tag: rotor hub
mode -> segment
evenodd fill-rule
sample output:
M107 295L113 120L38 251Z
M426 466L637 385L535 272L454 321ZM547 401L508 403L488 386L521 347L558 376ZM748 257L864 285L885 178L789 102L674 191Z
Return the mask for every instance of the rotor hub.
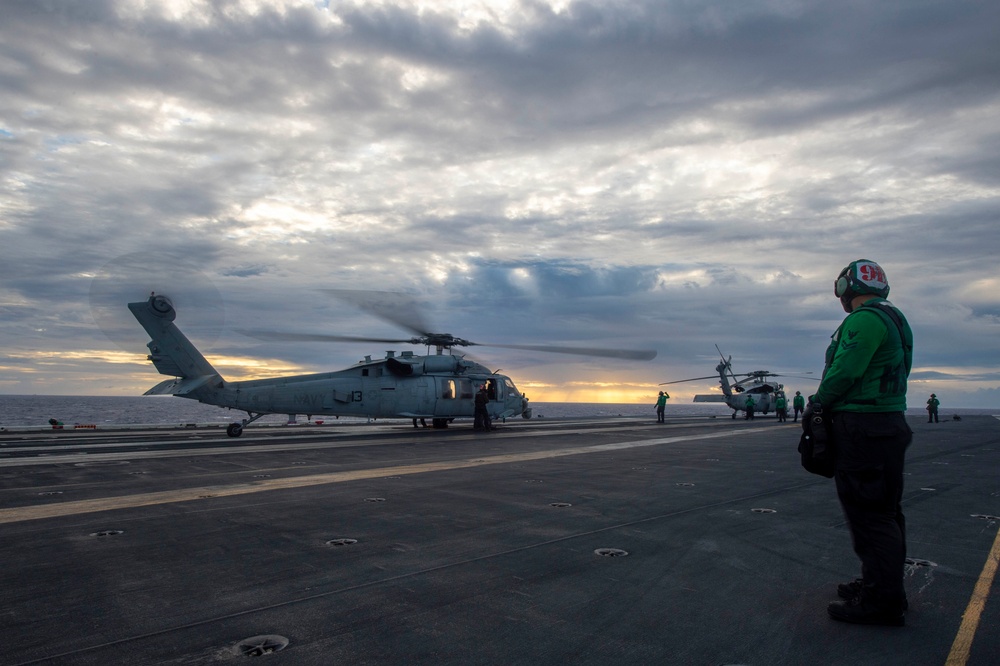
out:
M469 341L446 333L429 333L419 338L414 338L410 341L414 344L423 344L429 346L444 348L450 348L456 346L468 346L473 343Z

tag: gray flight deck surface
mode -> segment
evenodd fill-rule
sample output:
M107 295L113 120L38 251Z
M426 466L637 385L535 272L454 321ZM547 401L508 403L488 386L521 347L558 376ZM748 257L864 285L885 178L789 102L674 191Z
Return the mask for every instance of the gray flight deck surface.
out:
M217 430L0 432L0 661L4 664L245 664L255 648L286 647L262 657L268 664L913 664L995 664L1000 654L1000 585L988 575L1000 552L1000 421L985 415L933 424L910 420L916 436L909 451L904 504L909 528L907 581L910 611L904 628L857 626L831 621L825 611L839 584L859 574L832 482L802 471L795 451L799 427L772 419L678 418L659 426L652 418L509 421L490 433L475 433L467 422L445 430L413 429L407 421L248 429L236 440Z

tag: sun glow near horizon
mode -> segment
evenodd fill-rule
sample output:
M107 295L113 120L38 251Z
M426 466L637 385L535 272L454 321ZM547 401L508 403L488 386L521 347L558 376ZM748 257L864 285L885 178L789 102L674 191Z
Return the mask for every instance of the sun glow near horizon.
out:
M654 404L662 387L655 385L605 384L586 384L575 382L560 384L548 384L527 382L518 388L533 402L587 403L602 404ZM679 403L692 401L695 393L685 390L685 392L669 393L671 402Z

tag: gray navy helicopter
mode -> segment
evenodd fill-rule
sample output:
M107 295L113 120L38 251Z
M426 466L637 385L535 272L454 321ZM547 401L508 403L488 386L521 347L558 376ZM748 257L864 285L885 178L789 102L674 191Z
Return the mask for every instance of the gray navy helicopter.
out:
M357 341L424 345L435 348L437 353L420 356L406 350L398 354L389 350L381 360L368 356L350 368L331 372L245 381L226 381L173 322L177 313L169 298L154 292L144 301L127 303L129 309L150 337L148 358L161 374L173 377L149 389L144 395L172 395L245 412L249 418L228 425L227 435L239 438L245 426L268 414L287 414L291 423L297 414L381 418L430 419L434 428L444 428L456 418L474 416L474 395L481 386L486 388L489 399L487 410L493 420L514 416L532 417L528 400L509 378L451 351L456 347L481 346L636 360L652 360L657 352L572 347L478 343L443 333L428 332L414 306L403 302L403 294L346 290L323 290L409 330L416 335L402 340L318 334L250 331L244 333L256 339L300 342Z
M813 377L802 377L795 375L782 375L763 370L753 371L737 375L732 372L732 357L726 358L716 344L722 361L716 366L722 394L696 394L692 402L725 402L733 411L732 418L735 419L738 413L745 412L747 400L751 395L755 404L754 411L766 414L774 410L777 397L784 394L784 384L766 379L770 377L792 377L819 381ZM715 375L660 383L666 385L714 378Z

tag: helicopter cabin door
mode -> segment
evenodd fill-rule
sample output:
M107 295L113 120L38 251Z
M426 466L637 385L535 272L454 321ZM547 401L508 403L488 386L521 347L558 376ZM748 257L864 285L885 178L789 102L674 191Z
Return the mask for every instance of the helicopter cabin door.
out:
M474 396L473 384L471 380L466 378L458 378L444 377L438 378L437 397L434 403L434 414L443 416L472 415L474 410L473 400Z
M504 398L504 384L498 381L496 377L490 377L485 383L487 391L487 395L490 403L502 403Z

